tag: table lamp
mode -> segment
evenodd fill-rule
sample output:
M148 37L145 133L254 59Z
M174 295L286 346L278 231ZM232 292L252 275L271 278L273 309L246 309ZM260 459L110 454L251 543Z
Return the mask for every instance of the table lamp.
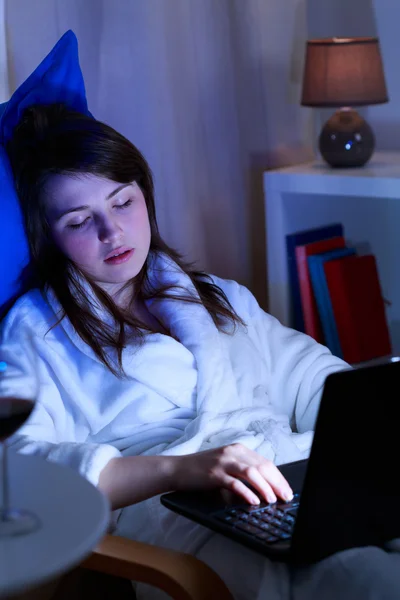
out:
M369 124L357 112L353 107L389 102L380 50L379 40L374 37L357 38L337 38L315 39L307 41L301 105L305 106L320 107L335 107L339 108L325 124L319 138L319 149L322 156L332 167L361 167L371 158L375 144L374 134Z

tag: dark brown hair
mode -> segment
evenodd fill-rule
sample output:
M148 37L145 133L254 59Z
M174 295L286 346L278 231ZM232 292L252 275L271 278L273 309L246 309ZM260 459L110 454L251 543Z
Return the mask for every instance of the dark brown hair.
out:
M233 309L224 293L205 273L195 270L182 256L163 241L159 232L156 219L152 173L144 157L130 141L107 125L91 117L71 110L60 103L44 106L33 106L26 109L7 148L22 209L31 257L29 276L24 285L24 291L36 287L44 291L49 285L63 309L62 318L67 317L79 335L93 350L100 359L114 374L122 376L122 351L128 339L140 344L143 340L143 329L152 330L132 315L119 308L108 294L93 282L89 281L95 295L105 309L115 320L116 327L108 326L98 318L81 283L82 274L57 248L52 239L44 208L43 193L49 177L59 174L90 174L106 178L121 184L135 182L140 186L146 202L151 230L150 252L141 271L134 279L134 297L144 300L156 297L172 297L178 300L203 304L211 316L218 329L225 332L227 325L235 326L243 322ZM183 288L178 296L175 289L173 296L167 295L172 287L151 285L148 275L149 256L162 252L171 257L189 277L198 293L198 299ZM118 357L115 362L110 356L114 354Z

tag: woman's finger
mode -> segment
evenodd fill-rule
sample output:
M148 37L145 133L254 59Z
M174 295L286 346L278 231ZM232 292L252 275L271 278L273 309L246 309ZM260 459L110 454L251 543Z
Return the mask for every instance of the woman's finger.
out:
M273 463L269 461L261 462L258 469L262 477L266 479L277 496L281 498L286 501L292 500L293 496L293 492L289 484L277 467Z
M286 501L290 501L293 497L293 492L289 484L282 474L273 462L264 458L260 455L244 446L241 444L234 444L231 447L235 457L238 462L247 464L249 466L255 466L261 474L264 479L267 480L276 495Z
M231 474L246 480L257 491L266 502L271 503L276 502L277 498L268 480L261 474L256 466L250 466L244 463L235 463L230 470L230 474Z
M221 478L220 485L224 488L235 493L243 498L250 504L256 505L260 503L260 501L256 494L250 490L248 486L239 480L225 473Z

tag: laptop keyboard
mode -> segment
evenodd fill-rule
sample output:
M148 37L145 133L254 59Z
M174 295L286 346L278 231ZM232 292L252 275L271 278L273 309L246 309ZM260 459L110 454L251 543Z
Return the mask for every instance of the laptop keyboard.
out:
M241 507L229 508L214 514L215 517L234 528L247 533L261 541L268 543L273 543L290 539L292 535L299 505L299 494L295 494L291 502L286 503L279 501L273 504L268 504L262 503L256 506L252 505Z

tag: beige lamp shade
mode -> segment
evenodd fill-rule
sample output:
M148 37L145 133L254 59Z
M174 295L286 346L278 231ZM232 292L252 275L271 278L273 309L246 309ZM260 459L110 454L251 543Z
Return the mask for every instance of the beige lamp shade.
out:
M333 38L309 40L307 43L303 82L302 101L302 106L329 107L351 107L384 103L388 101L388 96L381 56L379 40L371 37L365 38Z

